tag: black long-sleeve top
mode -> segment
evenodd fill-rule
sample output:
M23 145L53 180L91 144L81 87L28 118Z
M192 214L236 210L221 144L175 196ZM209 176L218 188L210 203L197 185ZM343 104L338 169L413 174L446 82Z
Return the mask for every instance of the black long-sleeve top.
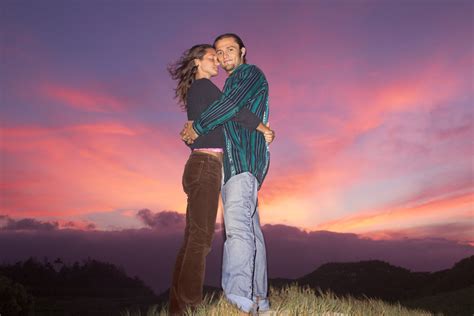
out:
M203 78L194 81L188 91L187 98L187 114L188 120L197 120L206 109L210 105L221 97L222 93L209 79ZM208 133L200 136L195 140L193 144L188 145L191 149L202 148L223 148L225 143L224 140L223 127L221 125ZM257 116L247 108L243 107L232 120L241 124L245 128L254 131L261 121L259 117Z

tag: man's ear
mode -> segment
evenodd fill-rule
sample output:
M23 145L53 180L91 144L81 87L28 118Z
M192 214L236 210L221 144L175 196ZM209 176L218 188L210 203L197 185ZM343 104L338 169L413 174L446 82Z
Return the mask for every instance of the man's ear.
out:
M242 47L241 50L241 58L243 58L245 56L246 52L246 48L244 47Z

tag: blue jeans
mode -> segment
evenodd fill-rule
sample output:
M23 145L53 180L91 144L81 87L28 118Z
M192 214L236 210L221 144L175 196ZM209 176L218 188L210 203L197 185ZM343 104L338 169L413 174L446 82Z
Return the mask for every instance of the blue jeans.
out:
M224 245L222 276L222 286L227 299L245 312L262 311L270 309L267 294L268 287L265 243L259 221L257 197L258 183L256 178L249 171L231 177L221 190L224 207L224 218L226 237Z

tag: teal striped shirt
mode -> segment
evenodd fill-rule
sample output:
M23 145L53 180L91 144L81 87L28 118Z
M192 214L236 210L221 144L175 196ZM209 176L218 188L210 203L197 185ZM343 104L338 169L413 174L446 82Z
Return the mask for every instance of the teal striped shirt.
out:
M254 65L242 64L235 69L226 81L221 98L210 105L193 124L194 130L200 135L207 133L219 125L223 125L225 137L224 160L224 182L228 181L232 176L245 172L250 172L256 177L260 188L268 170L270 156L267 144L262 133L255 130L251 131L242 127L239 123L231 120L241 108L246 107L260 118L265 125L268 121L268 83L262 71Z

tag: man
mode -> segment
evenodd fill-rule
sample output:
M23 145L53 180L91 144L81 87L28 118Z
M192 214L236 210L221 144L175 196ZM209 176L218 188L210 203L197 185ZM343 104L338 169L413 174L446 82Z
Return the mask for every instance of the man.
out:
M260 118L265 125L268 121L268 83L262 71L253 65L246 64L246 49L240 37L234 34L228 33L215 38L214 45L220 65L228 74L222 97L209 106L193 124L187 125L181 134L184 141L191 142L200 135L207 133L217 126L223 125L225 138L224 169L224 184L221 191L224 207L225 237L222 274L222 286L227 299L246 313L263 312L270 309L267 294L268 286L265 244L259 221L257 193L263 182L269 167L269 154L268 147L262 134L242 127L239 123L231 120L240 109L246 107Z

